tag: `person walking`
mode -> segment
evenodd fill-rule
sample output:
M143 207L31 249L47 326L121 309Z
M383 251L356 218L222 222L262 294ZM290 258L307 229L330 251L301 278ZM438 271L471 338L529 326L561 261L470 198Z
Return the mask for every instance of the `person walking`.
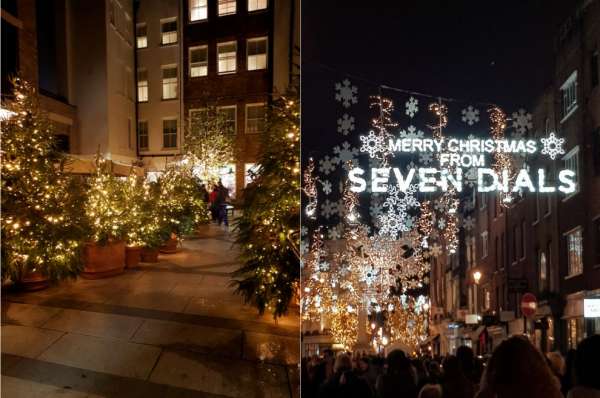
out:
M339 354L336 358L334 368L334 373L331 378L324 383L319 390L318 398L371 398L371 392L367 382L356 375L352 369L352 360L350 356L346 354Z
M409 398L417 398L417 387L415 378L410 361L406 356L404 352L400 350L393 350L387 357L387 362L388 366L386 374L379 376L376 383L377 398L392 398L396 397Z
M217 222L218 212L217 202L218 192L218 185L214 185L212 190L209 195L209 201L210 209L212 220L213 222Z
M567 398L600 398L600 379L598 370L599 368L598 363L600 356L600 335L596 334L586 338L580 342L576 350L574 367L575 369L575 386L567 393Z
M226 226L228 226L227 208L227 204L229 197L229 190L223 185L220 179L217 188L217 192L216 205L218 213L217 217L218 219L218 224L221 225L222 223Z

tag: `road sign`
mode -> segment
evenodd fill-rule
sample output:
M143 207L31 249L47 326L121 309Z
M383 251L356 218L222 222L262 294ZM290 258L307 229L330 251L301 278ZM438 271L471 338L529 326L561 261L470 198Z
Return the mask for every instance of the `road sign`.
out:
M526 293L522 296L521 303L521 310L524 316L527 317L531 317L536 313L537 307L537 300L535 296L531 293Z

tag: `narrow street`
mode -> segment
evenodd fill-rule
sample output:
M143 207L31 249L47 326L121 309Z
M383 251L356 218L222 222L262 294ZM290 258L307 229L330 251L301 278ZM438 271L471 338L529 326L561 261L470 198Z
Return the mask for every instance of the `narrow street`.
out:
M236 254L230 234L213 225L202 228L197 238L186 240L177 254L159 255L159 262L154 264L145 263L116 277L104 279L68 281L39 292L2 294L2 397L298 397L299 375L297 365L299 359L298 312L275 322L270 315L258 316L254 308L246 305L229 287L231 272L237 268Z

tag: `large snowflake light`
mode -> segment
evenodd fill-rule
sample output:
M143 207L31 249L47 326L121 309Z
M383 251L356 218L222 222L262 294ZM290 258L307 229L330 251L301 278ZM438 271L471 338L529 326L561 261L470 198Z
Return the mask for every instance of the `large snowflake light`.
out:
M338 118L337 123L338 126L337 129L338 132L344 134L342 135L347 135L352 131L355 129L355 121L354 117L350 116L347 114L343 114L341 118Z
M323 159L319 160L319 170L326 175L328 175L335 170L336 164L338 163L336 158L330 158L327 154Z
M471 104L467 108L462 110L462 121L471 126L480 120L479 116L480 112L477 108L476 110Z
M332 151L337 155L336 159L337 163L342 163L342 167L347 170L350 170L350 164L357 164L357 157L359 153L358 149L352 147L347 141L342 143L342 146L335 146Z
M367 136L359 136L362 143L360 150L362 152L367 152L371 158L376 158L377 154L385 151L384 144L384 140L382 136L378 135L373 131L370 131Z
M543 147L541 153L549 156L553 160L560 154L564 154L565 152L562 146L566 140L563 138L558 138L553 131L547 138L541 138L541 143L542 141Z
M341 102L345 108L349 108L352 104L356 104L358 101L357 95L358 87L351 85L350 79L345 79L340 83L336 83L335 86L336 93L335 96L336 101Z
M515 131L522 135L524 134L533 127L532 120L532 114L528 113L523 109L519 109L518 112L514 112L512 115L512 120L513 122L512 127L515 128Z
M418 111L418 100L411 96L405 105L406 109L405 113L411 118L415 117L414 116Z

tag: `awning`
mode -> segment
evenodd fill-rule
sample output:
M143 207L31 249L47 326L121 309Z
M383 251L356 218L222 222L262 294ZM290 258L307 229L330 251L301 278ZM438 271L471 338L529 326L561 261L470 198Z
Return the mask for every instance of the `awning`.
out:
M584 295L582 291L577 293L571 294L566 297L567 299L562 319L577 317L584 317L584 301L583 303Z
M70 156L65 164L65 171L72 174L93 174L96 168L94 159L79 158L77 157ZM144 176L144 169L140 167L113 160L107 160L110 164L114 175L123 176L128 176L132 171L139 176Z

